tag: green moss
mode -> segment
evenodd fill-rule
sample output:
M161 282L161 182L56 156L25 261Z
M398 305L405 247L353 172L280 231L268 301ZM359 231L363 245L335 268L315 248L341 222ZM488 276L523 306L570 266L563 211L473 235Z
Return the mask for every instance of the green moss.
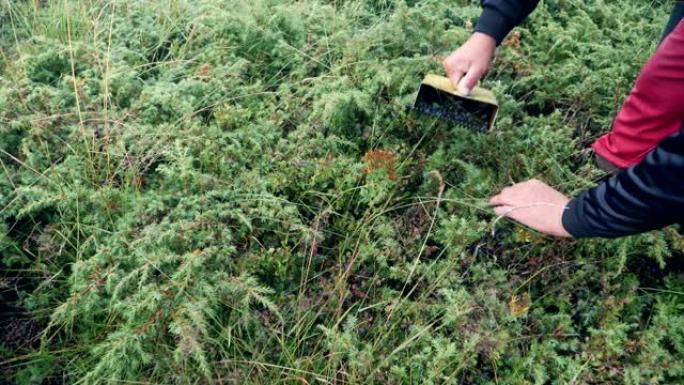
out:
M546 0L520 29L520 44L504 44L484 85L495 90L501 107L495 130L483 135L411 112L410 106L424 73L442 71L440 59L468 37L481 8L471 1L203 1L0 4L0 297L23 317L10 317L1 306L0 372L10 383L174 383L527 384L667 384L683 382L684 334L680 280L683 243L672 229L611 241L556 241L495 218L486 197L514 181L539 177L571 194L601 179L583 148L607 127L642 64L655 47L668 11L665 2ZM511 311L512 296L531 299L530 309Z

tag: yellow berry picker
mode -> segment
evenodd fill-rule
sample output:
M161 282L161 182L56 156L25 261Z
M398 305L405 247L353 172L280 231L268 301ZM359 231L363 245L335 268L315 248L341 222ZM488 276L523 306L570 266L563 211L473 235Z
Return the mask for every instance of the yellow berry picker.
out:
M485 132L491 129L496 118L499 107L495 96L492 91L478 86L474 87L469 95L461 95L453 86L448 78L432 74L427 74L422 82L418 91L414 105L417 111L481 132Z

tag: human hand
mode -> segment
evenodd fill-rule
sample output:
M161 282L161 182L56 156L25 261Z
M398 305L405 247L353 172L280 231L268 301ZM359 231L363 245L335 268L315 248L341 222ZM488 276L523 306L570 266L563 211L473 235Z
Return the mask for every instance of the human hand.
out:
M499 194L491 197L489 201L497 215L508 217L519 222L524 225L543 233L560 237L571 237L562 224L562 216L570 199L550 186L536 179L532 179L503 189Z
M465 43L444 60L443 65L450 80L454 87L463 95L468 95L472 89L480 79L489 69L496 47L496 40L489 35L479 32L475 32Z

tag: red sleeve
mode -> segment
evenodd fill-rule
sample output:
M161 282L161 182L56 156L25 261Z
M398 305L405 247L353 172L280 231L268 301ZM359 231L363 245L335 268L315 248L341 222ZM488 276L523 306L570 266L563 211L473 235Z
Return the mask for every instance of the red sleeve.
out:
M598 139L593 146L595 151L619 167L626 168L640 162L666 137L678 131L684 119L684 21L680 21L677 26L660 45L655 53L643 68L630 94L624 103L614 122L612 131Z
M664 41L642 70L636 84L615 121L613 131L600 139L595 145L597 152L621 167L628 168L597 186L584 192L570 202L563 215L563 226L575 237L615 237L638 233L662 227L672 223L684 221L684 93L684 21L680 21L677 27Z

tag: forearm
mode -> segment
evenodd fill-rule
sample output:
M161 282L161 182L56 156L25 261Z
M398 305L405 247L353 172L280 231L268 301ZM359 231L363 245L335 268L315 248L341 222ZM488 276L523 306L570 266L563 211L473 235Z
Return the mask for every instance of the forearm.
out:
M584 192L570 202L564 212L562 219L564 228L575 238L598 237L611 238L639 233L659 228L684 220L684 141L684 132L680 132L667 138L639 164L609 179L598 186Z
M631 94L627 100L614 124L612 132L594 145L595 150L600 150L602 155L617 154L611 161L621 167L633 166L596 187L585 192L570 202L563 216L563 225L574 237L615 237L638 233L662 227L684 219L684 135L682 131L684 118L684 22L680 22L659 47L656 52L643 69Z
M598 139L593 146L596 152L620 168L626 168L638 163L666 137L678 131L684 118L684 51L684 22L680 22L677 26L660 45L656 51L643 68L630 94L626 99L613 124L611 132Z
M684 1L676 1L672 12L663 34L663 39L665 39L675 28L684 17Z

